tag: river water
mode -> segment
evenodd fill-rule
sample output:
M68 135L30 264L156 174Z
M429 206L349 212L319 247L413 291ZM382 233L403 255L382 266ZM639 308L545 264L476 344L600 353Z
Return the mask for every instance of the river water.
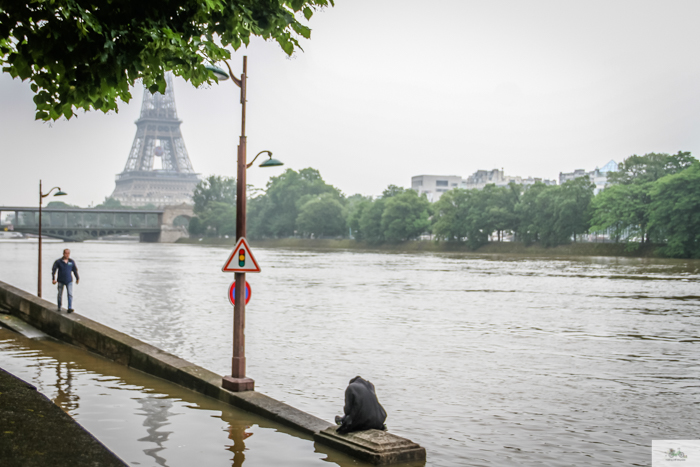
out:
M0 366L35 386L129 465L175 467L207 466L262 467L281 465L298 467L327 466L329 462L345 467L357 465L350 457L314 445L313 441L299 432L173 384L53 340L31 340L11 331L0 328ZM0 466L7 460L13 465L12 459L0 459Z
M700 373L697 368L700 339L700 261L606 258L536 258L450 254L268 249L252 247L263 273L247 275L253 294L246 313L247 374L255 379L257 390L329 421L342 411L344 389L349 379L359 374L374 383L381 403L387 409L389 430L426 446L430 466L649 465L652 439L697 439L700 428ZM233 275L220 272L231 248L188 245L88 242L81 244L48 243L44 248L44 297L55 299L48 272L64 246L70 247L80 269L81 283L75 287L75 311L221 374L230 374L232 309L225 295ZM32 292L36 289L36 242L0 242L0 280Z

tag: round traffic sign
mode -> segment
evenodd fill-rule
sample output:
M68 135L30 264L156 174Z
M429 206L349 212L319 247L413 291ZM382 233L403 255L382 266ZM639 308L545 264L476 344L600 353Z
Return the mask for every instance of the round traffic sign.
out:
M228 296L230 303L235 306L235 296L236 280L229 286ZM246 280L245 299L246 306L250 300L252 294L250 286Z

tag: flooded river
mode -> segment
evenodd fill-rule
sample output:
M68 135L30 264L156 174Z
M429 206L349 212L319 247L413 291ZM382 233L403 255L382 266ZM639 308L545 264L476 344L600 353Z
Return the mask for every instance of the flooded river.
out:
M408 254L349 251L309 251L253 248L263 273L247 275L253 292L246 316L247 374L255 379L258 390L329 421L342 411L343 393L349 379L359 374L375 383L391 431L426 446L430 466L649 465L652 439L696 439L700 428L700 375L697 371L700 339L700 261L643 259L483 257L455 254ZM46 243L43 269L47 272L65 245L71 248L82 278L75 288L75 311L219 373L230 374L232 309L225 295L233 275L219 272L231 248L179 245L94 242L81 244ZM0 279L30 292L36 291L36 242L0 242ZM48 272L44 279L44 296L56 300Z
M129 465L174 467L209 466L267 466L281 465L298 467L327 466L329 462L345 467L357 465L350 457L322 448L320 453L313 441L299 432L165 381L64 344L50 340L31 340L11 331L0 328L0 365L13 374L35 385L37 389L74 418L93 435Z

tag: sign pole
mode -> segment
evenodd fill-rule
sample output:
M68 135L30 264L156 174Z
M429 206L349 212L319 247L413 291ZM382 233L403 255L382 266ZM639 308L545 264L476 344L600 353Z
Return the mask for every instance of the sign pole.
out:
M245 338L244 334L245 322L245 273L235 273L235 279L239 285L236 289L235 294L233 329L233 347L232 370L231 376L225 376L222 381L222 387L235 392L254 390L254 380L245 376ZM246 117L247 57L243 56L243 71L240 82L242 111L241 132L238 149L237 160L236 225L237 241L246 236L246 169L247 159L245 127Z
M232 371L232 377L238 379L245 378L245 337L244 333L245 323L245 273L235 273L235 279L237 284L243 284L243 286L236 287L235 294L234 317L234 333L233 338L234 344L233 348Z
M43 202L42 187L42 182L40 179L39 192L39 208L38 231L38 273L37 292L37 296L41 298L42 296L42 206Z

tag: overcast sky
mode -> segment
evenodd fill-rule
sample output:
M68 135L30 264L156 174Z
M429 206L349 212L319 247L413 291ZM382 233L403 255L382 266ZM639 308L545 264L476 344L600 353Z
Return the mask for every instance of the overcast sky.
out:
M408 187L412 176L421 174L468 175L479 169L503 168L507 174L557 179L559 171L591 170L613 159L619 162L634 153L690 151L700 155L700 35L697 24L700 13L700 1L560 1L490 0L486 1L336 0L336 6L317 13L311 20L312 37L294 57L288 58L275 42L253 41L250 47L236 52L231 64L238 74L245 53L249 66L248 123L249 155L268 148L289 168L317 167L326 181L348 194L378 195L389 183ZM96 111L51 124L35 122L32 95L28 85L0 73L0 205L37 205L38 180L43 178L45 187L59 185L70 194L61 200L83 206L99 203L114 190L114 176L123 170L133 140L143 92L140 86L132 90L134 99L109 116ZM239 90L230 81L200 90L176 78L175 95L184 138L194 169L201 174L235 175L235 152L240 126ZM270 176L279 175L284 168L260 169L249 169L249 183L263 188Z

